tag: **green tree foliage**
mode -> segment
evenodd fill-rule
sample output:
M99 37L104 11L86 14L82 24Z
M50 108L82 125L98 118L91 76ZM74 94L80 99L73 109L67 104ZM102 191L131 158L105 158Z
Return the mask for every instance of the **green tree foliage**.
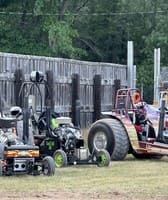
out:
M18 53L50 56L70 58L85 60L117 63L126 64L127 54L127 41L130 40L134 41L134 57L137 68L137 81L138 87L144 86L144 91L152 97L153 77L153 62L154 48L161 48L161 66L167 66L168 60L167 51L168 53L168 11L168 7L167 0L91 0L29 0L0 0L0 51Z
M74 40L78 40L78 31L74 26L75 17L74 17L73 13L76 13L76 9L78 6L80 10L83 6L82 2L81 4L77 3L79 1L61 0L36 0L34 10L35 15L40 16L43 21L42 26L44 31L47 33L48 37L48 44L51 49L53 55L61 57L65 57L70 58L78 57L78 55L84 55L85 51L80 48L78 48L75 44Z

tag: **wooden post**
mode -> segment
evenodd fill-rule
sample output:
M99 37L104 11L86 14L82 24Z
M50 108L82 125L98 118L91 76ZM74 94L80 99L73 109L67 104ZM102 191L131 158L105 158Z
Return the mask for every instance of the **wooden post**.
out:
M28 143L29 133L29 119L30 115L28 105L28 98L27 94L24 98L23 103L24 104L23 107L23 139L22 137L24 144L26 144Z
M79 127L80 125L80 78L79 74L73 74L72 77L72 107L71 111L72 110L71 114L72 122L74 125Z
M114 82L114 97L113 101L114 103L113 107L115 107L115 103L117 92L117 90L121 88L121 81L119 79L115 79Z
M47 70L49 71L46 71L46 77L47 81L46 79L45 90L45 105L50 107L53 112L54 110L55 103L54 98L55 100L54 96L55 98L54 91L54 83L53 72L51 70Z
M20 91L22 84L24 81L24 75L22 69L16 69L14 73L14 94L15 104L18 106L23 107L23 100L24 96L23 96L24 94L23 93L19 96Z
M94 108L93 115L93 122L94 122L99 119L100 119L101 113L101 75L98 74L94 76L93 81L93 110Z

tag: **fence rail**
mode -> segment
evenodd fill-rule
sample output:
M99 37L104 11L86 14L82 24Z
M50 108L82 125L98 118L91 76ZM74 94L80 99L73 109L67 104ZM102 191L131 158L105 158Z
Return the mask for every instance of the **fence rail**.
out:
M52 71L53 75L54 83L54 98L55 110L67 116L71 114L72 96L72 87L71 89L72 81L72 74L79 74L80 80L80 91L81 125L85 127L92 123L93 103L93 80L94 76L98 74L101 75L101 110L103 111L112 109L114 101L114 81L118 79L121 83L121 86L127 86L127 66L118 64L95 62L91 62L68 59L56 58L25 55L12 54L6 53L0 53L0 83L1 95L4 102L4 106L8 108L16 104L16 93L14 89L15 81L15 73L18 69L22 70L24 75L23 79L29 80L30 74L33 70L41 71L46 74L46 71Z

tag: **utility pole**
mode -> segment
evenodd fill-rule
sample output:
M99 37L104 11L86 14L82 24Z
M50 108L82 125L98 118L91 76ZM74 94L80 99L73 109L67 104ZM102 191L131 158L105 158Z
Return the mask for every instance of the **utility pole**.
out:
M134 58L133 45L133 41L128 41L127 46L127 70L128 68L127 73L127 83L128 87L133 88L137 87L136 86L136 66L132 63L134 63L134 59L132 58Z
M159 92L160 80L160 48L158 48L156 49L155 47L154 52L154 94L153 103L155 104L159 103L159 94L160 90Z

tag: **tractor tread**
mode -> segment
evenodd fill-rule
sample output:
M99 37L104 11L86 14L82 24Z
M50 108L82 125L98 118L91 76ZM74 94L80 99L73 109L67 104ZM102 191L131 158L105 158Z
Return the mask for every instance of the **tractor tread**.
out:
M111 160L123 160L126 156L128 152L129 148L129 142L127 133L121 122L119 120L111 118L105 118L100 120L102 121L100 122L107 124L110 128L113 133L115 142L114 143L114 149L111 155Z

